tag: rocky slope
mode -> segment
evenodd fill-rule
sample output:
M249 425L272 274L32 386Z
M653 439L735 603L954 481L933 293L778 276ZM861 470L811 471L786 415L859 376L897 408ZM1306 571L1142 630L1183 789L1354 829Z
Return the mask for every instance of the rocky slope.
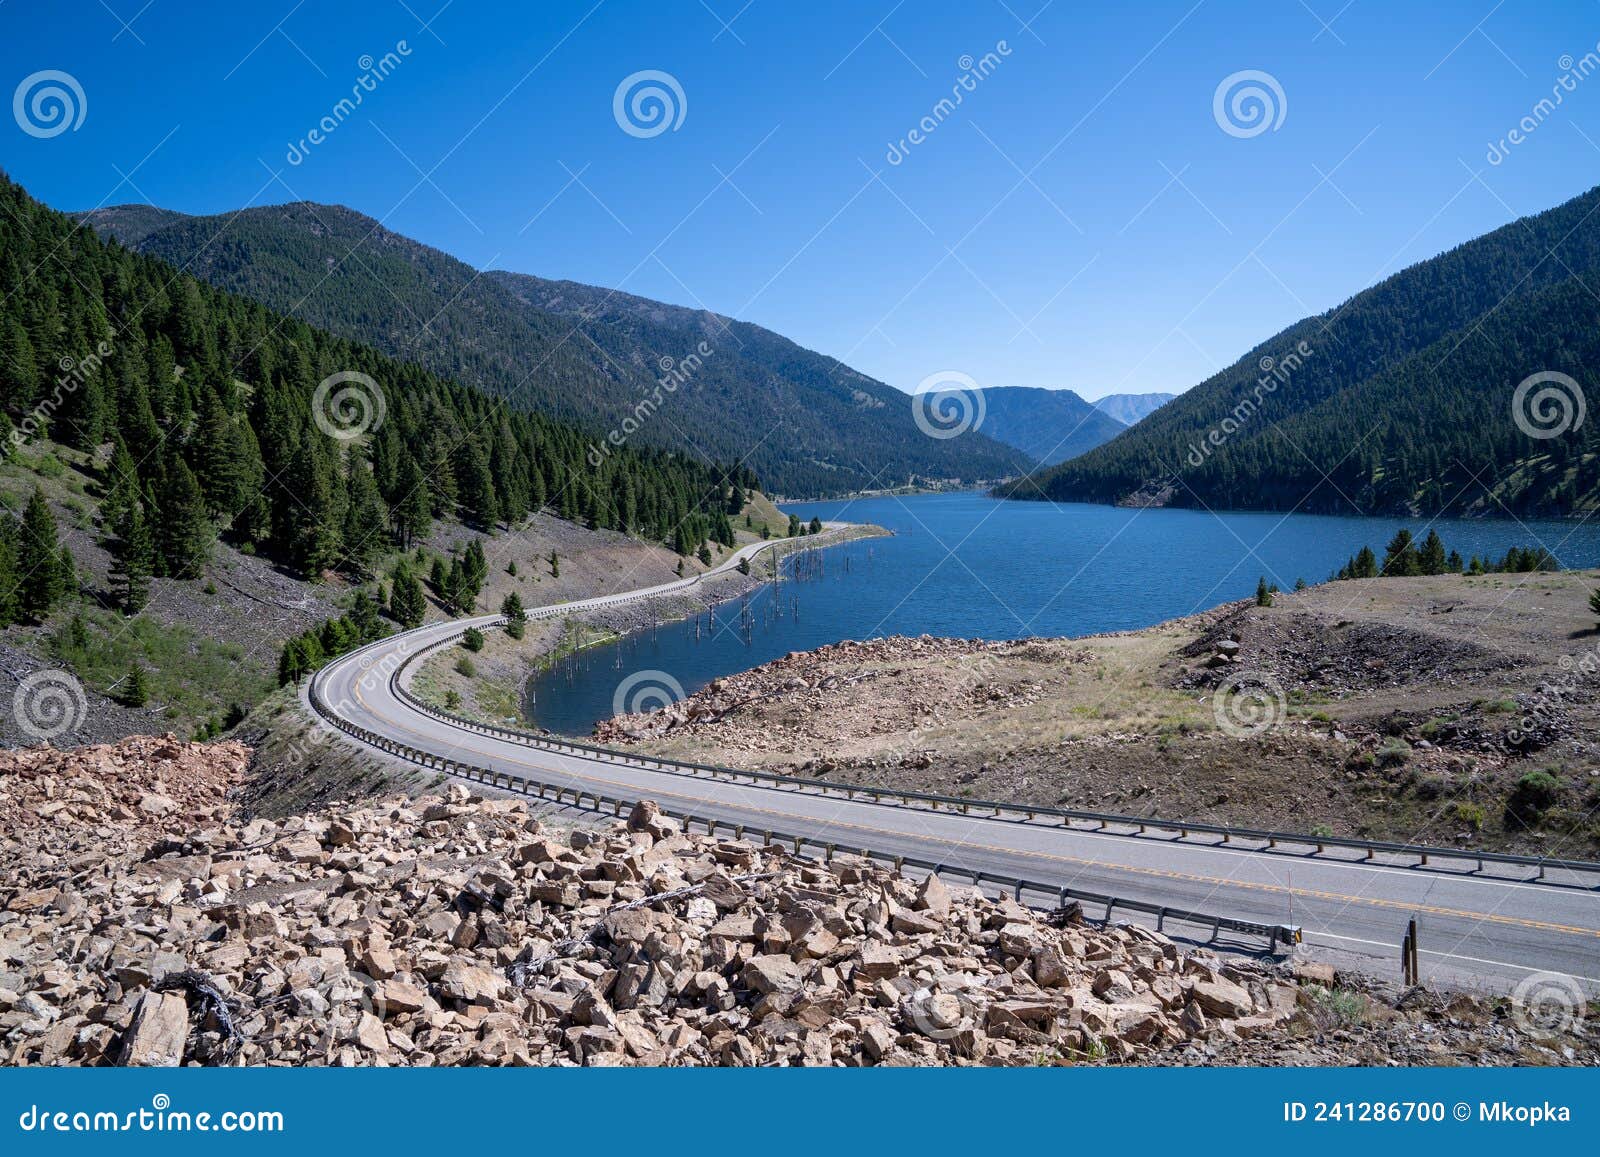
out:
M675 758L817 776L843 782L1149 816L1589 857L1600 854L1600 634L1587 601L1599 577L1592 571L1531 574L1336 581L1277 596L1270 608L1240 602L1138 631L1074 639L972 640L893 638L837 643L729 676L656 713L610 719L596 728L599 740Z
M271 821L239 815L231 803L249 757L238 744L190 745L165 737L60 753L44 748L0 755L0 1045L9 1064L803 1065L1273 1062L1596 1063L1600 1051L1581 1023L1540 1027L1505 1007L1414 992L1400 1000L1342 987L1326 967L1227 961L1134 926L1090 926L1074 910L1047 915L930 878L916 882L853 859L818 865L743 842L687 836L648 803L605 830L553 829L521 801L470 797L465 790Z

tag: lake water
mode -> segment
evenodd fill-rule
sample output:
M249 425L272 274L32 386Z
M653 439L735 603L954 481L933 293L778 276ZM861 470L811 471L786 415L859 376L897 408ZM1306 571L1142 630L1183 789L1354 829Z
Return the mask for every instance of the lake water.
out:
M577 654L531 681L526 713L540 725L566 735L587 735L598 720L611 716L619 684L639 671L661 673L632 683L634 693L673 681L689 694L718 677L838 640L924 634L994 639L1073 635L1142 627L1252 595L1261 575L1288 591L1300 577L1313 584L1326 579L1365 544L1380 554L1395 530L1408 525L1421 537L1425 522L1292 514L1149 509L994 500L976 492L795 504L784 508L802 517L875 523L896 533L786 559L786 581L699 617ZM1545 546L1567 567L1600 566L1600 523L1442 520L1434 524L1450 550L1499 558L1512 546Z

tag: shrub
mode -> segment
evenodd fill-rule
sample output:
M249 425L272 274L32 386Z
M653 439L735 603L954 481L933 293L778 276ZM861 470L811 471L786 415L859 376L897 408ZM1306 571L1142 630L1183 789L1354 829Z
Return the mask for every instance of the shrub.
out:
M463 656L456 663L454 669L461 675L467 678L471 678L475 677L477 673L475 664L468 656Z
M1455 804L1454 811L1456 822L1467 825L1474 831L1481 831L1486 819L1485 809L1479 804L1462 801Z
M1406 763L1410 758L1413 752L1411 746L1402 739L1392 739L1377 752L1377 761L1380 766L1387 768L1397 767Z
M1507 826L1528 828L1537 825L1544 813L1556 803L1561 791L1561 781L1548 770L1529 770L1522 775L1506 804Z
M463 635L462 644L467 650L474 653L482 650L485 641L482 632L475 628L468 628Z
M444 698L445 705L447 709L454 709L459 707L461 703L461 698L458 692L452 689L446 691Z

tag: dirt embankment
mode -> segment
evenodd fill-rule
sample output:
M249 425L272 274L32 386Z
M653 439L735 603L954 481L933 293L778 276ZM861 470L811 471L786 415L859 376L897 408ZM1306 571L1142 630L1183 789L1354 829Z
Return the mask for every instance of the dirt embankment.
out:
M1369 580L1332 583L1277 597L1269 608L1243 602L1140 631L1076 639L1031 639L1012 642L896 638L837 644L729 677L656 714L608 720L597 731L602 740L681 758L993 799L1234 824L1588 856L1600 854L1600 636L1587 600L1598 579L1592 571L1555 574Z
M112 747L0 754L0 1063L64 1065L292 1064L311 1065L998 1065L1084 1063L1598 1063L1594 1018L1543 1024L1507 1003L1374 988L1314 964L1227 961L1138 927L1087 924L1075 910L1044 914L932 878L917 882L842 856L824 866L740 841L688 836L646 802L624 824L571 830L530 812L527 800L483 800L454 785L442 795L337 806L276 821L241 814L232 799L246 776L247 752L238 744L197 745L141 736Z

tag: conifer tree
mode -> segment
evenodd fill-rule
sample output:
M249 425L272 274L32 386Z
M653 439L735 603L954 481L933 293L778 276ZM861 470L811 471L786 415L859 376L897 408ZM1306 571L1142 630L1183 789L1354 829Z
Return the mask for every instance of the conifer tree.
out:
M150 581L154 566L154 542L140 504L136 501L123 510L114 529L115 537L111 545L112 562L110 570L112 589L124 614L131 615L138 613L148 602Z
M389 606L390 615L405 628L410 629L421 625L426 615L426 599L422 588L406 562L403 560L397 564L392 577Z
M1445 547L1436 529L1430 528L1418 555L1418 567L1423 575L1438 575L1444 573L1447 563Z
M198 578L209 558L214 532L205 512L204 500L194 475L182 458L173 452L166 463L158 504L159 517L154 519L158 562L167 576L182 579Z
M44 618L56 602L65 594L61 554L56 523L40 488L36 487L23 514L17 542L17 609L24 621L37 622Z
M149 697L148 681L145 669L142 664L135 662L130 667L119 689L119 699L123 705L135 708L145 707Z

